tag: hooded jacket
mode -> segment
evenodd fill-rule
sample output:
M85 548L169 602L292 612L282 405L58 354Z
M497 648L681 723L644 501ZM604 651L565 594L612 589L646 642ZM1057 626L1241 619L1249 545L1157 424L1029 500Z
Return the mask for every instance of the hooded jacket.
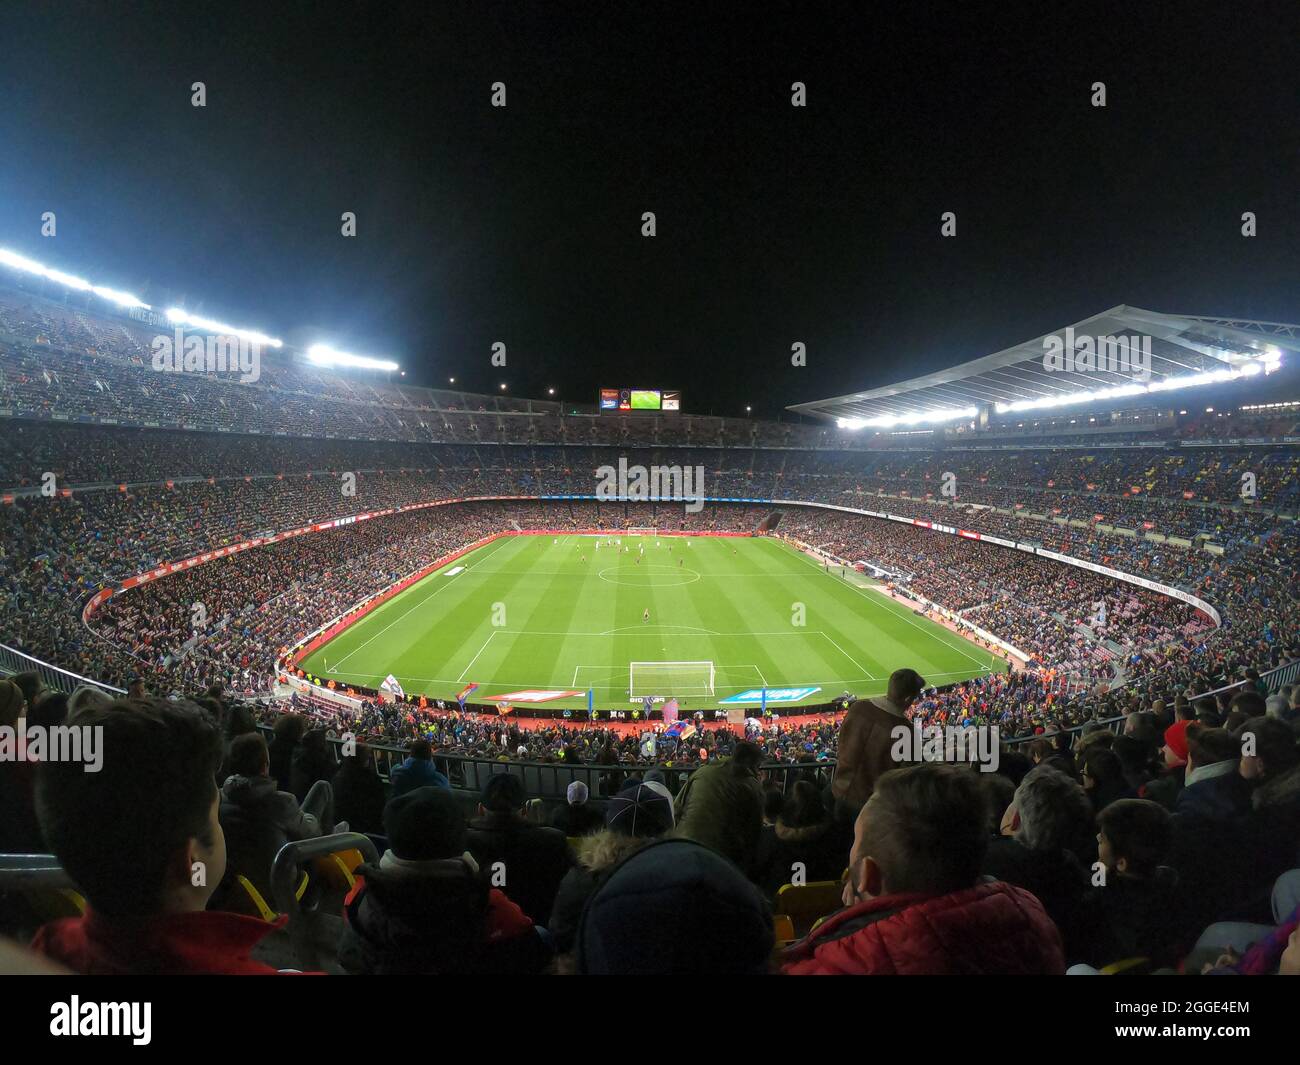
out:
M378 865L366 863L356 869L357 881L344 904L345 927L339 946L339 962L353 974L422 974L507 975L539 972L550 956L532 921L499 890L490 887L469 855L447 860L407 861L387 851Z

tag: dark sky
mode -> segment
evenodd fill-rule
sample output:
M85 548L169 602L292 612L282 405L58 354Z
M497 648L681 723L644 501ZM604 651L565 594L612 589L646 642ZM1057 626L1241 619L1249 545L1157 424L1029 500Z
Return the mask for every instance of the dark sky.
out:
M884 384L984 355L1120 303L1166 311L1300 322L1300 4L1240 4L925 4L474 3L6 4L0 12L0 245L159 303L170 290L233 324L399 360L414 380L539 395L548 387L591 404L600 385L681 388L686 410L775 415L787 404ZM339 235L341 212L358 213L358 237ZM491 82L506 82L508 108L490 107ZM39 236L40 214L57 212L57 238ZM957 212L957 237L940 237L941 212ZM1090 107L1091 83L1106 82L1108 107ZM490 367L490 346L507 343L508 368ZM1259 236L1241 237L1241 213L1257 213ZM641 212L657 213L658 236L640 236ZM207 83L208 107L189 105L193 81ZM794 80L807 83L808 107L790 107ZM807 343L808 367L790 366L792 342Z

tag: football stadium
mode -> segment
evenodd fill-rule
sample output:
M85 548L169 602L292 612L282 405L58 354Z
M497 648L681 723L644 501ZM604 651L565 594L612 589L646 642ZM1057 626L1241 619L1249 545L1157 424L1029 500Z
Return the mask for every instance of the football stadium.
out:
M345 113L376 116L365 158L387 154L395 173L353 180L311 149L304 103L263 86L267 121L323 168L314 190L282 173L228 159L181 205L167 176L124 187L117 207L47 172L51 218L0 208L0 971L125 976L314 973L332 976L867 975L1300 975L1300 323L1300 303L1259 283L1267 267L1230 217L1211 286L1166 246L1073 278L1030 267L988 278L969 263L915 266L915 291L872 310L836 286L845 261L886 291L888 267L831 225L728 245L725 263L670 231L714 226L683 150L660 144L668 174L692 190L617 237L565 237L516 258L560 181L600 216L621 174L602 120L541 119L546 79L525 65L471 106L444 75L427 90L451 102L439 149L400 139L412 116L377 110L398 88L324 89ZM783 115L715 133L722 172L797 134ZM177 131L199 114L216 146L246 127L222 112L224 85L188 76ZM440 158L439 213L390 221L377 200ZM789 238L833 262L769 286L750 257ZM52 1035L133 1034L103 1014L54 1010ZM264 228L217 250L204 243L237 199ZM929 270L980 280L970 302L932 298ZM475 150L494 168L524 152L538 189L478 171ZM734 108L802 108L782 71L777 103L719 87ZM919 195L951 178L938 167L913 191L900 175L873 178L881 195ZM158 197L177 213L146 249L139 225ZM765 212L805 197L751 186L741 200ZM946 255L946 222L926 205L928 259ZM992 262L1018 246L978 234L973 261ZM568 128L580 166L537 130ZM1100 993L1111 1015L1147 981ZM854 198L831 180L824 211L847 211ZM322 203L324 236L290 234ZM54 153L80 167L95 138ZM1088 188L1090 209L1105 215L1113 190ZM594 48L592 26L559 48Z

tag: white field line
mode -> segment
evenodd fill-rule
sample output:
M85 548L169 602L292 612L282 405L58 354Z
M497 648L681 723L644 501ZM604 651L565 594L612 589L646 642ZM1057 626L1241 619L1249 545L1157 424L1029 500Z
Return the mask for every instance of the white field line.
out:
M873 680L877 679L867 670L851 656L832 638L827 634L818 630L820 634L834 646L836 650L857 668L866 674L869 679Z
M458 682L464 680L465 676L474 663L488 647L499 630L493 630L476 655L470 661L462 672L460 677L458 678Z
M983 668L992 666L992 654L988 661L974 657L961 647L939 637L937 633L919 624L904 614L891 608L900 605L889 596L878 592L873 596L867 595L871 589L863 590L843 579L835 577L836 581L844 587L868 598L871 602L890 606L893 613L902 620L925 633L932 639L956 651ZM801 553L796 552L798 557L814 568L819 570L822 568ZM955 634L951 634L964 644L969 643L964 638ZM950 631L939 626L939 630L947 634Z
M413 612L426 604L444 589L451 586L451 581L435 582L436 586L434 591L412 606L383 628L347 653L335 666L340 666L356 653L382 635ZM498 547L509 541L509 537L502 537L497 541ZM486 558L499 548L494 548L482 557Z

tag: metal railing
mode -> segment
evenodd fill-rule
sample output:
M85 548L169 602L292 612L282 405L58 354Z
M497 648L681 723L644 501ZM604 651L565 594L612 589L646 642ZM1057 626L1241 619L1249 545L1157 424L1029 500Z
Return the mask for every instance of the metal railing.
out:
M87 685L110 694L124 695L126 690L93 679L76 674L33 657L6 645L0 643L0 672L9 675L26 672L37 672L45 686L70 695L80 686Z

